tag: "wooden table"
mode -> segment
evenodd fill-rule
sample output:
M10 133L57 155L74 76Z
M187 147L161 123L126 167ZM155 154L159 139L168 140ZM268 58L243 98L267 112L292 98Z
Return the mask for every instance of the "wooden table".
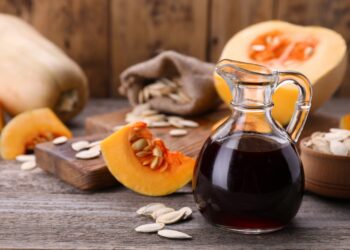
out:
M265 249L350 249L350 201L331 200L306 193L300 210L297 216L289 226L283 230L272 234L257 236L240 235L217 229L206 222L195 208L192 195L189 188L169 197L157 198L140 196L122 187L115 188L101 192L88 193L77 190L51 176L39 169L29 172L21 171L18 164L13 161L0 161L0 249L7 249L244 249L248 248ZM176 208L186 205L191 207L195 210L192 221L176 225L170 227L189 233L193 236L193 240L185 241L178 241L161 238L155 234L151 235L137 233L132 229L138 225L149 222L147 218L138 217L134 212L138 207L151 202L163 202ZM74 121L70 125L75 134L83 134L83 119L88 115L111 111L126 105L126 101L106 100L93 100L82 114ZM337 116L350 111L350 100L336 99L325 105L320 112L325 112Z

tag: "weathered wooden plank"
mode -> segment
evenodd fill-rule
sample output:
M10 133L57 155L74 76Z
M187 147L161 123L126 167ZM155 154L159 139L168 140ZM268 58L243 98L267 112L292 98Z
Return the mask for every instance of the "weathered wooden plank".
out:
M272 19L273 15L273 0L266 0L262 1L258 0L238 0L234 1L220 0L211 0L210 20L209 53L208 60L215 62L219 59L222 50L226 42L237 32L243 28L254 23L267 20Z
M350 241L350 212L350 203L323 199L310 195L306 195L300 211L293 223L283 230L272 234L261 236L245 236L218 229L206 222L196 209L191 194L186 194L157 198L140 196L122 189L118 189L108 192L88 195L80 194L41 194L28 192L15 194L1 193L0 200L0 215L1 219L0 238L0 248L10 248L71 249L166 249L245 249L249 248L260 249L279 249L283 248L294 249L336 249L349 247ZM150 219L137 216L135 212L136 208L151 202L163 202L169 206L177 208L184 206L190 206L194 211L193 217L190 221L168 227L186 232L194 236L192 241L173 241L161 238L156 235L134 233L133 228L141 224L150 223Z
M153 56L158 52L162 50L175 50L201 59L205 59L206 51L207 27L207 18L208 0L166 0L162 1L152 0L111 0L111 33L112 59L113 87L115 94L119 80L119 74L127 67L145 60Z
M349 24L350 16L350 2L347 0L335 0L331 1L319 0L311 0L307 1L299 0L295 0L291 1L287 0L276 0L277 5L276 16L277 18L298 24L309 25L318 25L330 28L340 33L345 39L348 45L350 44L350 22ZM342 85L337 93L338 96L350 97L350 68L349 66L346 75ZM348 57L350 54L348 49L348 51Z
M14 14L24 19L33 25L40 32L50 40L61 48L74 60L80 65L88 76L91 95L94 97L107 97L109 94L109 41L108 37L109 33L109 23L108 8L109 4L108 0L62 0L58 1L42 0L0 0L0 11L4 13Z

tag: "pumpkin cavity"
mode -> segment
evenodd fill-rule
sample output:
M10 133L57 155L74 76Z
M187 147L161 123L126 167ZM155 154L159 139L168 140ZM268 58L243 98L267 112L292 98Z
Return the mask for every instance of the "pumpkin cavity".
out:
M130 131L129 141L131 149L133 150L136 157L142 166L149 168L152 170L158 170L161 172L165 171L168 167L169 157L168 150L164 144L163 141L157 138L153 138L153 136L147 128L146 124L142 122L138 122L133 125Z
M263 34L259 36L253 40L250 46L249 57L255 61L263 63L267 63L271 62L273 64L275 60L281 65L289 66L291 63L300 62L298 63L308 60L314 53L318 42L316 38L309 36L296 36L293 39L289 36L280 31L275 30Z

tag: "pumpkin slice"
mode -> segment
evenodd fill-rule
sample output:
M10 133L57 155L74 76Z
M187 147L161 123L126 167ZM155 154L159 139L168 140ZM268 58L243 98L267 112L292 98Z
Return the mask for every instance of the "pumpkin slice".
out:
M2 158L8 160L13 159L17 156L34 150L36 144L52 140L57 137L64 136L70 138L73 136L69 130L49 108L42 108L34 110L27 111L16 116L5 126L2 132L0 141L1 143L1 154Z
M163 196L174 192L189 182L192 178L195 163L194 159L186 156L179 152L172 152L167 149L162 140L154 138L147 126L145 122L137 122L125 126L101 142L101 150L109 170L118 181L128 188L140 194L151 196Z
M294 70L302 73L307 76L313 85L312 111L316 109L329 99L340 85L346 72L347 59L346 50L346 43L342 36L332 30L320 27L311 26L307 27L295 25L286 22L278 21L268 21L253 25L239 32L228 41L221 55L221 59L229 59L260 64L269 67L270 69L287 70ZM283 85L274 94L273 99L275 106L272 111L274 118L284 125L287 125L293 113L298 94L297 88L292 85ZM231 93L225 81L219 76L215 74L214 80L217 91L222 99L229 104L231 100Z

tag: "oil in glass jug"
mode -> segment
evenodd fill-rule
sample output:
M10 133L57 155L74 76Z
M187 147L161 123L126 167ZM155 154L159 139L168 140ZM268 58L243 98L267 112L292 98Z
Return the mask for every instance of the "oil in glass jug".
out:
M310 108L312 92L311 85L306 77L299 73L291 71L271 71L267 68L259 65L229 60L221 60L216 67L216 73L222 77L229 85L232 92L233 99L231 103L232 109L232 114L207 140L203 146L196 163L193 181L193 189L195 201L202 215L211 223L237 232L249 234L258 234L276 231L288 224L298 211L302 200L304 188L304 176L303 167L295 146L297 140L303 128ZM272 96L277 87L286 83L293 83L300 89L293 116L286 130L279 126L270 113L273 106Z

